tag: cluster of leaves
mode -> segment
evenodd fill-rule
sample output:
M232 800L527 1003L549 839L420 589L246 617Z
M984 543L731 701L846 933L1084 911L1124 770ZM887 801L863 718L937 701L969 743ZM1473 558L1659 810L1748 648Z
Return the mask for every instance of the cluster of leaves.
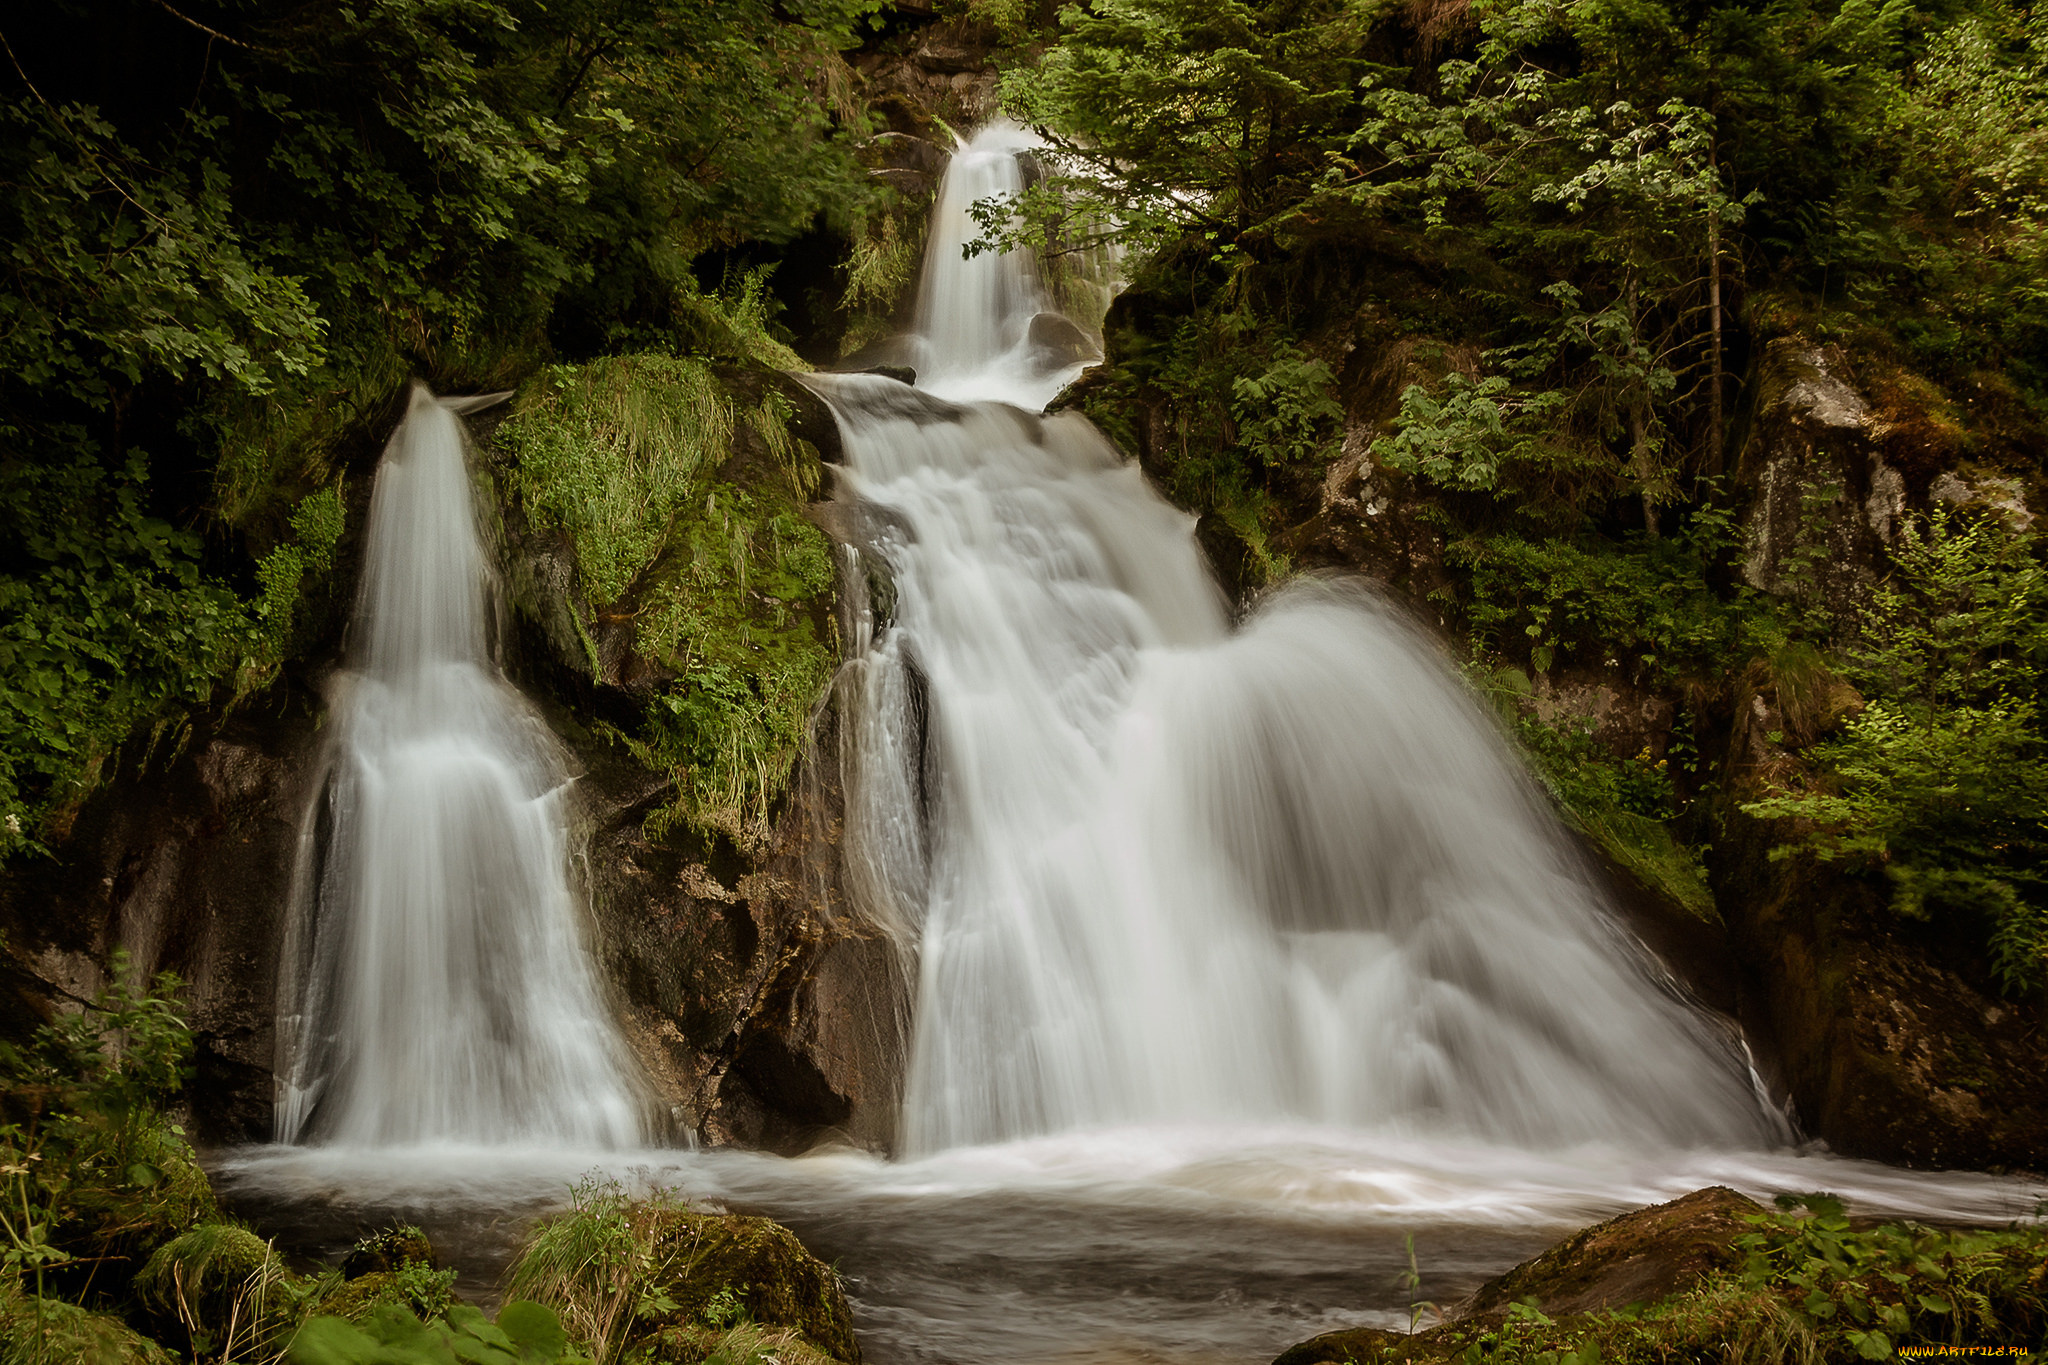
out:
M706 253L744 243L786 244L823 219L847 231L871 214L875 193L851 150L866 127L841 56L876 0L621 4L608 0L415 0L270 6L203 0L195 6L57 0L9 17L0 76L0 488L6 523L0 538L0 854L63 831L66 812L125 736L177 720L231 678L246 688L267 678L292 644L296 595L323 579L339 529L334 466L412 374L444 386L515 382L552 349L589 352L627 344L687 346L706 328L694 267Z
M145 499L145 467L138 456L112 471L76 454L59 464L0 461L0 512L10 569L0 576L0 855L32 845L46 815L68 809L113 746L137 729L172 727L255 649L255 621L235 592L202 573L200 537L151 514Z
M6 1177L0 1206L1 1264L10 1273L31 1277L39 1289L52 1274L68 1283L92 1277L92 1268L104 1261L136 1261L169 1232L180 1230L212 1213L212 1196L180 1128L164 1117L185 1081L191 1043L172 977L160 977L147 991L133 984L126 955L116 952L110 965L111 983L90 1007L43 1026L24 1045L0 1044L0 1070L8 1097L7 1123L0 1125L0 1173Z
M1836 662L1865 702L1836 735L1809 748L1819 778L1743 806L1751 816L1797 821L1796 847L1827 860L1883 871L1893 884L1892 906L1909 919L1938 918L1989 944L1993 969L2010 990L2048 986L2048 732L2042 706L2048 675L2048 587L2034 538L1994 516L1962 517L1939 510L1902 526L1892 574L1864 607L1860 633Z
M499 439L517 461L511 478L536 527L565 535L574 553L582 597L574 621L593 676L605 678L595 634L599 617L632 621L633 652L673 679L656 688L638 725L616 732L638 759L676 782L676 799L650 821L654 833L678 821L752 851L767 840L770 813L807 741L811 715L837 664L828 611L834 573L829 546L800 510L817 489L817 452L790 435L788 401L769 388L757 404L740 406L711 367L696 359L635 354L546 371L526 389ZM735 459L751 462L744 477L727 469Z

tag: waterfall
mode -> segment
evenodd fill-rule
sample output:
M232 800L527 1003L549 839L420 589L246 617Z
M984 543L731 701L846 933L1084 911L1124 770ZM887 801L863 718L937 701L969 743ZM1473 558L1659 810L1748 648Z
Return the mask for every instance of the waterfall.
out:
M1288 1120L1518 1145L1755 1146L1784 1136L1759 1101L1735 1038L1681 1001L1630 937L1494 725L1429 640L1362 584L1310 579L1275 593L1235 630L1181 514L1080 415L1033 416L1066 378L1027 345L1027 321L1045 302L1027 254L961 260L970 202L1018 187L1019 131L999 127L961 149L938 196L919 313L930 394L869 375L817 379L841 419L849 469L840 494L883 510L872 546L894 583L894 619L859 659L849 851L917 941L917 994L903 1114L903 1147L912 1154L1077 1128L1138 1123Z
M642 1140L642 1110L628 1057L607 1012L570 884L566 815L570 776L553 735L493 664L488 632L495 585L479 531L457 407L418 385L377 471L347 670L337 685L326 779L302 840L281 1010L278 1140L353 1145L538 1142L617 1148Z

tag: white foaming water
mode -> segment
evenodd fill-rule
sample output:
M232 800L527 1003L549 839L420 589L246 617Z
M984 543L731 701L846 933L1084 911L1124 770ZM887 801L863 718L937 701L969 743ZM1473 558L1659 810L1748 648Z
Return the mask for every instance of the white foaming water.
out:
M493 665L488 637L493 579L478 531L462 426L454 407L416 385L405 418L387 446L373 493L350 665L335 702L328 774L302 840L280 1028L278 1140L378 1148L431 1142L514 1143L555 1140L587 1147L630 1146L646 1139L629 1061L613 1029L582 935L569 877L565 812L570 776L552 734Z
M1735 1042L1654 978L1484 715L1432 647L1364 589L1314 581L1278 593L1235 633L1194 543L1192 519L1174 510L1077 414L1042 419L989 401L953 407L883 379L855 376L819 381L842 420L853 495L890 509L900 532L878 547L896 581L896 620L864 662L863 697L922 701L860 718L859 804L923 800L917 867L879 880L923 891L890 917L920 926L920 978L903 1119L903 1146L916 1154L1078 1128L1141 1122L1295 1120L1531 1146L1607 1141L1651 1147L1758 1146L1786 1136L1759 1096ZM1027 254L955 260L969 202L1017 188L1017 133L980 136L956 158L940 196L920 315L941 391L951 399L1045 397L1058 382L1020 340L1019 321L1044 306ZM851 819L853 829L903 826L886 809ZM890 773L914 753L920 772Z
M1025 185L1019 155L1039 145L1039 139L1013 124L999 121L986 127L954 152L940 187L928 240L918 296L917 331L913 347L920 387L943 398L1005 402L1038 409L1081 368L1074 366L1049 371L1031 338L1031 321L1054 308L1034 258L1027 252L983 252L967 258L965 248L983 234L969 212L978 201L1014 198Z

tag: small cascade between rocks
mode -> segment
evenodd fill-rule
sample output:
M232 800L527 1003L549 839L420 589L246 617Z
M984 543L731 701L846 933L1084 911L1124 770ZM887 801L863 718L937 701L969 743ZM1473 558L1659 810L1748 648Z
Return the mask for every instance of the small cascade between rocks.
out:
M1787 1135L1760 1099L1737 1039L1682 1001L1625 931L1492 723L1427 639L1362 584L1307 580L1276 593L1236 629L1193 541L1193 519L1169 506L1080 415L1034 415L1075 374L1031 346L1031 319L1048 306L1030 254L963 256L974 201L1017 192L1025 133L996 126L960 149L941 188L923 279L920 388L866 375L818 378L847 438L845 494L879 510L871 554L894 582L894 617L861 658L849 851L878 921L907 925L917 940L918 980L902 1130L910 1154L1111 1125L1274 1120L1552 1148L1599 1140L1640 1149L1768 1146Z
M488 638L495 584L479 531L458 401L444 401L417 385L377 472L348 665L337 681L326 777L302 838L285 959L275 1135L281 1143L355 1146L558 1143L579 1148L624 1148L644 1140L642 1104L585 944L569 873L566 813L570 773L552 733L496 668Z

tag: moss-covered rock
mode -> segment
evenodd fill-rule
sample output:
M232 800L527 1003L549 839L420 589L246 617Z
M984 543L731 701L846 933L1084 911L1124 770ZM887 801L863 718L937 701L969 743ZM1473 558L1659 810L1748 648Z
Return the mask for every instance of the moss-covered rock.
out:
M282 1270L269 1243L245 1227L234 1223L204 1222L185 1231L158 1248L136 1275L132 1285L136 1298L161 1322L208 1327L226 1323L235 1310L237 1298L268 1272L280 1276Z
M574 1207L541 1223L507 1279L507 1294L549 1306L601 1359L625 1351L659 1350L660 1360L750 1359L750 1338L727 1338L736 1327L800 1338L807 1348L852 1365L860 1361L848 1304L834 1271L809 1253L790 1230L768 1219L694 1211L661 1194L636 1200L615 1183L589 1182L578 1188Z
M431 1270L439 1268L438 1256L426 1234L417 1226L403 1225L380 1230L357 1241L343 1260L341 1269L344 1276L353 1279L374 1273L398 1271L408 1265L421 1265Z
M677 1305L661 1325L683 1327L730 1325L719 1320L740 1311L756 1325L791 1328L826 1354L846 1362L860 1361L850 1310L835 1272L808 1252L790 1229L764 1218L673 1211L663 1216L657 1242L677 1270L659 1287Z
M1413 1335L1367 1328L1326 1334L1289 1349L1273 1365L1378 1365L1492 1361L1666 1365L1673 1361L1846 1362L1893 1358L1900 1348L1917 1343L2022 1348L2037 1345L2048 1318L2048 1226L2020 1224L1994 1231L1937 1230L1909 1223L1853 1228L1838 1202L1824 1195L1779 1201L1782 1209L1768 1213L1732 1191L1716 1187L1590 1228L1489 1283L1437 1325Z
M796 1332L742 1324L725 1330L696 1326L669 1326L661 1329L636 1342L629 1359L649 1365L758 1365L832 1365L834 1358L815 1349Z
M21 1293L8 1279L0 1282L0 1365L174 1365L175 1356L119 1319L55 1299L41 1299Z

